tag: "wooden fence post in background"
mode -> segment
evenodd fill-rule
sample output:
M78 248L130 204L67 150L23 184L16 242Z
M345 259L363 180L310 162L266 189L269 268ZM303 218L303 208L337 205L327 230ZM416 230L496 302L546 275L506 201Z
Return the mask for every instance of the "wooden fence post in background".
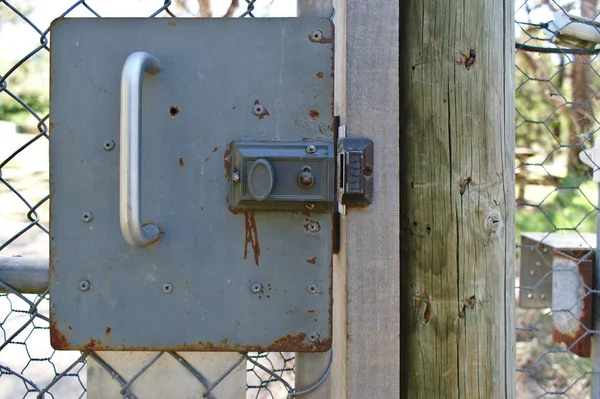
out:
M515 234L514 163L514 12L512 0L477 2L446 0L409 0L402 3L400 58L401 127L400 142L401 286L402 398L515 398L514 263Z

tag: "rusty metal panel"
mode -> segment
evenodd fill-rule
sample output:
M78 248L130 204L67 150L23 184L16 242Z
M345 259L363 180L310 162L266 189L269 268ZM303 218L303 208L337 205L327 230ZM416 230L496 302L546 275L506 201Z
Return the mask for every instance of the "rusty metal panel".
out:
M589 358L591 354L591 334L587 333L592 327L592 301L591 288L593 284L593 263L591 259L579 259L559 251L554 251L552 284L554 293L552 297L552 335L554 342L566 344L570 351L580 356Z
M519 306L523 308L552 308L553 252L557 251L579 258L590 255L595 248L596 238L595 233L577 233L557 232L553 233L535 232L521 232L520 269L519 276L520 280L519 287Z
M333 142L333 27L329 19L184 19L132 20L67 19L54 22L51 34L50 182L51 186L51 343L58 349L116 350L323 351L331 347L332 212L326 209L236 211L230 207L231 179L231 143L236 141L295 142ZM141 100L141 221L154 223L161 229L158 241L146 247L131 246L124 238L119 224L119 160L120 76L128 55L140 51L154 55L162 64L159 74L144 77Z

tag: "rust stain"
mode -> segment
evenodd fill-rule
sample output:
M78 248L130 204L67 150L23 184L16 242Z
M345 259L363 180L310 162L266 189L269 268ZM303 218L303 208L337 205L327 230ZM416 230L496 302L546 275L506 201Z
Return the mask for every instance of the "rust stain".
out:
M245 238L244 255L244 259L248 258L247 257L248 249L248 244L250 244L252 248L254 255L254 260L256 265L259 266L260 248L257 231L257 227L255 219L254 212L247 211L244 212L245 220Z
M321 127L320 126L318 127L319 133L319 134L323 135L324 133Z
M174 22L168 22L167 25L170 26L176 26L178 25Z
M217 147L219 146L215 146L212 151L212 153L213 153L217 152L219 148Z
M185 280L185 284L188 285L189 285L189 281L187 280Z
M210 160L209 156L208 158L207 156L205 159L205 162L209 162Z
M109 344L110 346L110 336L112 329L110 326L107 326L105 330L105 340L108 346Z
M323 72L318 72L317 74L316 72L316 77L319 79L323 79Z
M59 329L57 323L51 317L50 322L50 336L51 346L55 349L70 349L71 346L69 342Z
M224 160L225 176L228 182L231 180L231 144L230 144L226 146L224 153Z
M176 106L174 106L172 105L169 110L169 113L171 117L172 118L176 117L180 112L179 108Z
M231 206L229 206L228 209L230 213L234 215L238 215L240 213Z
M306 262L310 264L314 264L312 265L316 264L317 257L316 256L312 258L307 260Z
M316 121L317 120L320 118L320 113L316 110L313 109L309 111L309 116L311 119Z
M71 332L73 329L71 325L68 325L68 328Z
M184 166L184 162L183 157L180 157L179 159L179 163L180 167L183 167Z

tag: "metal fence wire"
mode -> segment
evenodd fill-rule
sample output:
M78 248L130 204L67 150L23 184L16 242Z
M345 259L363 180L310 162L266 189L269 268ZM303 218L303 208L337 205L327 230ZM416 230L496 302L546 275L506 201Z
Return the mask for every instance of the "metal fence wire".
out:
M0 57L0 168L0 257L48 256L48 208L49 190L48 167L48 62L50 45L49 24L54 18L83 16L92 17L158 17L195 16L254 17L264 13L275 2L251 0L211 3L207 0L174 1L140 0L132 2L81 0L74 2L67 0L48 2L35 2L28 0L0 1L0 54L12 54L16 62ZM49 340L49 309L48 290L38 295L18 292L0 278L0 338L0 398L83 398L87 396L86 383L87 360L92 358L120 384L122 398L135 398L136 381L162 357L172 357L193 376L206 388L202 397L214 397L213 388L219 384L227 384L226 376L243 361L247 366L247 398L283 398L301 393L294 390L294 353L254 353L240 354L238 361L218 379L208 380L201 370L195 369L181 354L174 352L159 352L134 375L126 379L96 352L56 351L51 348ZM34 40L28 40L20 32L28 33ZM219 16L214 9L225 6Z
M598 184L600 180L599 134L600 88L600 17L598 0L518 0L516 4L516 67L515 71L516 97L516 177L517 207L516 211L518 247L516 331L517 337L517 397L536 398L555 396L574 398L600 397L600 342L599 329L600 257L597 250L598 234Z

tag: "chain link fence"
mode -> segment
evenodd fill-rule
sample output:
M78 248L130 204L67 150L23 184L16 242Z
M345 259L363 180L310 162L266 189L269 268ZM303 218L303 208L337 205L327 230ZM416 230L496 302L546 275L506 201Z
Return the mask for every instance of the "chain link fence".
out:
M598 172L600 144L599 126L600 62L597 46L600 41L599 5L597 0L522 0L516 2L516 179L517 207L516 211L518 250L516 323L517 327L517 397L532 398L555 396L574 398L595 397L600 394L600 342L597 336L598 306L592 307L599 292L597 258L598 185L600 176Z
M57 17L168 17L195 16L256 17L274 14L271 9L282 5L295 12L295 2L283 1L232 0L228 2L141 0L126 2L112 1L59 0L51 2L35 2L31 0L0 1L0 86L0 257L38 257L48 259L48 210L49 188L48 165L48 109L49 49L51 42L49 31L50 22ZM49 340L49 309L48 290L40 294L21 293L0 278L0 335L0 398L84 398L87 394L87 359L91 358L120 383L122 398L135 398L135 382L164 356L172 357L205 387L203 397L213 397L213 388L222 382L229 373L242 363L246 364L247 398L284 398L302 393L294 389L294 353L256 353L240 354L239 359L220 378L209 380L177 352L159 352L135 375L126 379L96 352L56 351L51 348Z

